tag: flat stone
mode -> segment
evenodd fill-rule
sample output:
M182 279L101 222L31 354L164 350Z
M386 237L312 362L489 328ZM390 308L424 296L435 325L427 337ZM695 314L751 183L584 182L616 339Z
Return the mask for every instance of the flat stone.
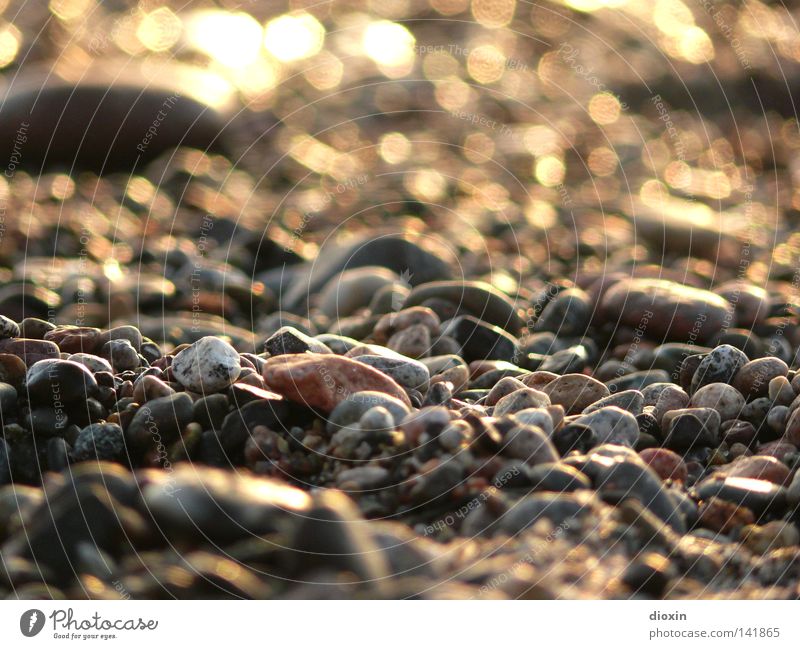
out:
M660 342L686 340L691 334L697 342L704 342L714 336L722 327L731 323L733 316L733 307L726 299L711 292L666 280L635 278L616 282L605 292L600 304L600 312L606 321L634 328L643 328L646 338Z
M485 359L509 361L513 363L520 355L518 341L503 329L480 320L472 316L463 315L444 323L443 334L453 338L460 346L460 355L468 362Z
M520 425L510 430L503 440L503 454L512 458L522 460L529 466L535 466L539 464L556 462L559 458L558 453L544 431L536 426Z
M663 448L652 448L643 450L639 453L640 457L647 465L651 467L662 480L666 480L670 479L685 482L688 476L687 467L681 456L671 450Z
M85 401L96 392L98 385L96 380L92 374L84 365L67 360L45 359L38 362L31 366L27 373L26 382L27 396L32 403L41 404L51 404L61 403L60 407L65 408L71 406L76 402Z
M427 283L414 287L404 302L404 308L419 305L433 298L443 299L456 304L460 310L465 311L475 317L514 334L518 333L526 324L520 315L520 305L515 304L511 299L488 283L476 281L440 281Z
M738 458L730 464L718 467L720 472L732 477L750 478L760 480L766 480L775 484L783 486L788 485L791 474L789 468L774 457L757 455Z
M376 407L385 408L391 415L395 423L400 423L409 414L410 410L404 402L383 392L371 391L361 391L350 395L338 403L329 415L326 427L327 433L332 434L341 428L359 421L367 412Z
M400 279L397 274L386 268L379 266L367 266L359 268L352 268L341 273L330 279L321 290L318 299L318 308L328 317L335 320L350 316L360 308L368 306L376 294L385 287L393 285ZM394 307L400 306L401 302Z
M22 359L26 366L30 367L35 363L41 360L48 359L58 359L60 355L59 347L54 343L49 341L20 338L14 339L6 339L0 340L0 354L8 354L16 356Z
M183 429L192 420L193 412L193 405L191 397L185 393L178 393L149 401L138 409L126 429L126 436L133 445L142 447L151 445L168 444L176 440Z
M407 406L411 405L407 394L397 383L386 375L372 367L349 358L333 355L308 353L304 354L289 354L268 359L264 365L263 376L268 386L273 390L289 399L328 414L342 401L354 393L371 390L385 393L398 399Z
M698 497L703 500L715 497L751 509L757 516L769 512L783 512L786 505L786 489L769 481L737 477L729 477L722 479L712 477L699 485L696 490Z

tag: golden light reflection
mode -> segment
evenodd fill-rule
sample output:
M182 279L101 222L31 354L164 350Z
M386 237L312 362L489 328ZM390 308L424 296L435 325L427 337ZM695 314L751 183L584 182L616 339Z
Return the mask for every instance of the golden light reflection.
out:
M192 15L187 22L188 39L192 45L222 65L233 68L245 67L258 59L262 47L263 30L259 22L251 16L243 12L230 12L211 10L205 10Z
M87 12L94 3L94 0L50 0L49 5L49 9L54 15L62 20L67 21L73 20L82 16Z
M535 163L534 168L534 175L537 181L542 185L548 187L552 187L558 185L564 180L565 174L565 166L561 158L551 155L540 157Z
M137 37L147 49L158 52L168 50L179 40L182 29L182 22L168 7L161 7L145 15L137 29Z
M695 25L694 17L691 11L684 3L679 0L658 0L653 10L653 22L657 28L667 35L673 36L677 36L689 28Z
M379 154L383 160L390 164L398 164L408 159L412 149L411 143L402 133L396 132L390 132L381 137L379 144Z
M506 63L506 58L502 52L496 47L492 45L482 45L471 50L468 56L467 63L467 69L470 76L478 82L482 84L487 84L492 83L500 79L503 75Z
M21 39L21 35L19 31L14 25L6 24L0 28L0 68L6 67L14 61L18 53Z
M433 202L441 200L445 194L447 186L447 181L439 172L430 169L409 173L405 178L404 183L409 192L422 201L428 201Z
M618 159L616 153L608 147L601 147L593 149L589 155L587 163L592 173L597 176L602 177L608 176L614 173L617 169Z
M504 27L510 23L514 16L516 5L516 0L472 0L472 13L476 21L485 27L494 28Z
M621 106L619 101L614 95L604 92L593 96L589 102L588 109L591 119L596 123L600 125L607 125L612 124L618 120L621 110Z
M433 9L443 15L450 16L466 11L469 3L468 0L431 0L430 3Z
M679 52L682 58L693 64L699 64L707 62L713 59L715 55L714 47L712 41L703 29L696 26L692 26L683 31L678 38L677 44Z
M378 21L368 25L364 31L362 46L367 56L378 64L388 66L401 66L413 60L415 39L408 29L402 25L389 21Z
M618 8L627 4L628 0L565 0L564 5L569 8L584 12L592 12L607 8Z
M308 66L303 73L308 82L315 88L319 90L325 90L337 87L341 83L344 70L344 66L340 59L330 52L324 51L308 62Z
M276 18L268 22L265 29L264 46L278 60L286 62L303 59L316 55L322 48L325 36L325 28L315 17L305 12L299 12L294 14L287 14Z

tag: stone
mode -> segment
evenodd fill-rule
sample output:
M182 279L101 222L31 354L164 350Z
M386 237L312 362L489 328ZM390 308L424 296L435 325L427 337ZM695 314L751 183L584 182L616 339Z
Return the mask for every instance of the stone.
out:
M413 358L420 358L429 355L431 351L432 340L430 331L424 324L414 324L396 333L388 340L387 345L389 348L398 353Z
M739 391L731 386L724 383L712 383L704 386L695 392L691 398L689 406L695 408L712 408L718 412L722 422L737 418L745 404L744 398Z
M269 388L293 401L325 413L330 413L339 403L355 393L367 390L382 392L398 399L409 408L411 404L407 394L394 380L371 366L351 359L335 355L306 353L307 354L290 354L268 359L264 365L263 376Z
M732 380L731 385L738 390L747 399L767 396L770 382L773 378L780 376L787 377L789 368L785 362L775 357L766 357L752 360L743 365L736 373Z
M28 400L35 404L48 404L62 409L86 400L95 394L98 384L92 373L83 365L69 360L46 359L37 362L29 368L26 378L26 388Z
M363 363L372 367L387 375L401 386L405 388L415 389L423 393L427 392L430 381L430 373L426 365L416 360L409 358L390 358L382 356L366 354L353 357L353 360Z
M465 311L473 316L513 334L518 333L525 325L520 313L520 306L516 304L507 296L489 284L475 281L440 281L423 284L413 288L403 304L403 308L419 305L434 298L443 299L456 304L463 313Z
M782 548L788 548L800 545L800 532L796 526L791 523L776 520L760 525L747 525L742 529L740 537L742 544L755 554L760 555Z
M714 383L730 383L738 371L749 362L747 356L740 350L730 345L719 345L703 358L695 371L691 381L689 393L693 394L702 387Z
M105 359L92 354L79 352L69 355L67 360L79 363L83 365L93 373L100 372L113 372L113 369L110 363Z
M669 280L634 278L619 281L611 285L602 297L599 309L601 316L608 322L635 328L642 327L647 338L658 342L685 340L691 335L697 342L706 342L733 319L733 306L722 297L708 291L676 283Z
M102 345L98 353L103 358L107 359L117 373L136 369L141 364L138 352L128 339L115 339L107 342Z
M538 408L550 405L550 399L545 393L529 388L523 388L515 391L500 399L494 407L493 414L496 418L504 415L511 414L530 408Z
M598 444L614 444L626 446L632 448L636 442L639 434L639 426L635 416L630 413L615 406L608 406L580 416L571 423L578 425L588 426L593 432Z
M543 430L537 427L528 425L520 425L511 429L503 439L503 452L506 456L524 461L528 466L535 466L539 464L556 462L559 458L557 451Z
M588 477L569 465L558 463L542 463L528 470L528 477L534 491L551 491L559 493L572 492L581 489L591 489L591 482Z
M748 509L714 496L712 496L701 503L698 514L698 526L723 534L729 534L738 530L747 525L752 524L755 520L753 513Z
M698 497L703 500L713 497L717 497L731 503L748 508L757 516L770 512L782 512L786 505L786 489L768 481L748 478L735 477L717 478L712 476L697 486L696 491Z
M657 475L663 480L676 480L682 482L686 482L688 475L688 471L685 463L680 455L668 449L662 448L651 448L643 450L639 454L641 459L654 470Z
M0 340L0 354L8 354L16 356L22 359L22 360L28 368L40 360L49 359L58 359L60 355L59 347L54 343L50 341L21 338L5 339Z
M107 461L112 461L122 459L125 453L125 440L123 430L119 425L110 423L91 424L80 431L73 445L72 456L75 461L79 461L95 459Z
M443 334L453 338L460 346L460 355L468 362L485 359L502 360L512 362L519 357L518 341L512 336L501 328L480 320L472 316L466 315L454 318L443 324Z
M228 543L235 540L282 531L287 532L309 512L312 498L304 491L281 482L250 476L242 473L194 465L177 465L172 472L146 470L136 473L142 488L142 506L152 517L166 538L175 541L191 541L200 535L214 543Z
M375 325L372 336L377 343L385 343L391 348L388 342L392 337L410 327L421 326L427 330L431 338L440 335L441 321L434 311L429 308L420 306L412 306L401 310L388 313L382 316Z
M666 413L662 420L662 429L666 431L664 445L673 450L682 452L695 447L717 447L719 440L720 416L715 410L708 408L687 408L689 409L673 410Z
M379 407L385 408L391 415L394 423L400 423L410 412L409 407L402 401L383 392L371 391L361 391L349 395L337 404L328 417L326 426L327 433L331 434L348 425L359 422L366 413L374 408Z
M51 168L84 169L107 172L118 171L128 173L166 151L178 146L223 152L231 131L225 111L216 110L224 104L231 108L232 94L224 89L214 108L202 100L197 88L214 81L209 75L185 64L174 62L161 63L148 71L137 66L125 65L127 61L103 56L93 58L89 67L77 82L50 75L47 65L28 67L4 93L2 100L0 138L4 160L11 156L18 125L25 120L31 124L27 131L22 165L35 173ZM160 112L167 115L159 125L155 136L147 136Z
M758 455L742 457L730 464L719 467L719 471L727 476L765 480L782 486L788 485L791 473L788 467L774 457Z
M609 390L604 384L591 377L581 374L566 374L555 379L542 387L542 391L550 397L551 403L563 406L567 415L572 415L580 413L585 409L601 399L609 396Z
M180 352L174 357L171 368L176 380L186 389L197 393L204 394L214 393L223 390L235 382L241 371L241 363L238 352L229 344L222 339L211 336L205 336Z
M151 400L138 409L126 429L126 437L135 447L143 447L151 445L168 444L176 440L183 428L192 421L193 413L193 405L191 397L185 393L176 393L171 395Z
M175 390L169 385L155 376L149 375L141 375L134 385L133 398L136 403L142 404L148 401L174 394Z
M573 422L556 429L551 435L551 439L558 452L563 456L574 450L583 453L587 452L591 449L598 445L598 436L591 426Z
M20 337L20 327L15 321L3 315L0 315L0 339L16 338Z
M582 413L587 414L608 406L615 406L627 411L636 416L642 413L644 402L644 395L638 390L628 390L619 392L600 399L583 409Z
M569 288L561 292L553 299L546 304L535 324L534 331L539 332L555 332L561 337L577 337L584 334L591 320L592 310L589 297L583 290L576 288Z
M358 309L371 305L374 296L384 288L392 286L399 280L399 276L390 270L379 266L365 266L365 267L349 269L331 278L320 291L318 298L318 308L329 318L336 320L353 315Z
M264 346L266 351L272 356L276 356L284 354L298 354L309 352L327 354L333 353L331 349L326 345L310 336L291 326L283 326L265 341Z

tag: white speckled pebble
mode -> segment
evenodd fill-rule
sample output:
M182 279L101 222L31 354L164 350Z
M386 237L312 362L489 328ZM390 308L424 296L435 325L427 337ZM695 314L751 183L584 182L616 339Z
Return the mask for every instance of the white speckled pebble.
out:
M175 357L172 364L172 370L176 380L186 389L194 392L207 394L221 391L231 385L239 376L241 369L239 354L231 345L221 339L211 336L207 336L198 340L189 347L178 353Z

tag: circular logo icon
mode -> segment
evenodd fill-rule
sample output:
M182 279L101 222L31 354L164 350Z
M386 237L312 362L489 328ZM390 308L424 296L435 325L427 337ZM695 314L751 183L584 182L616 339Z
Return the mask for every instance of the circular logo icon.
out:
M20 621L20 629L23 635L27 637L33 637L40 633L44 626L45 622L45 615L41 610L35 609L30 609L22 614Z

